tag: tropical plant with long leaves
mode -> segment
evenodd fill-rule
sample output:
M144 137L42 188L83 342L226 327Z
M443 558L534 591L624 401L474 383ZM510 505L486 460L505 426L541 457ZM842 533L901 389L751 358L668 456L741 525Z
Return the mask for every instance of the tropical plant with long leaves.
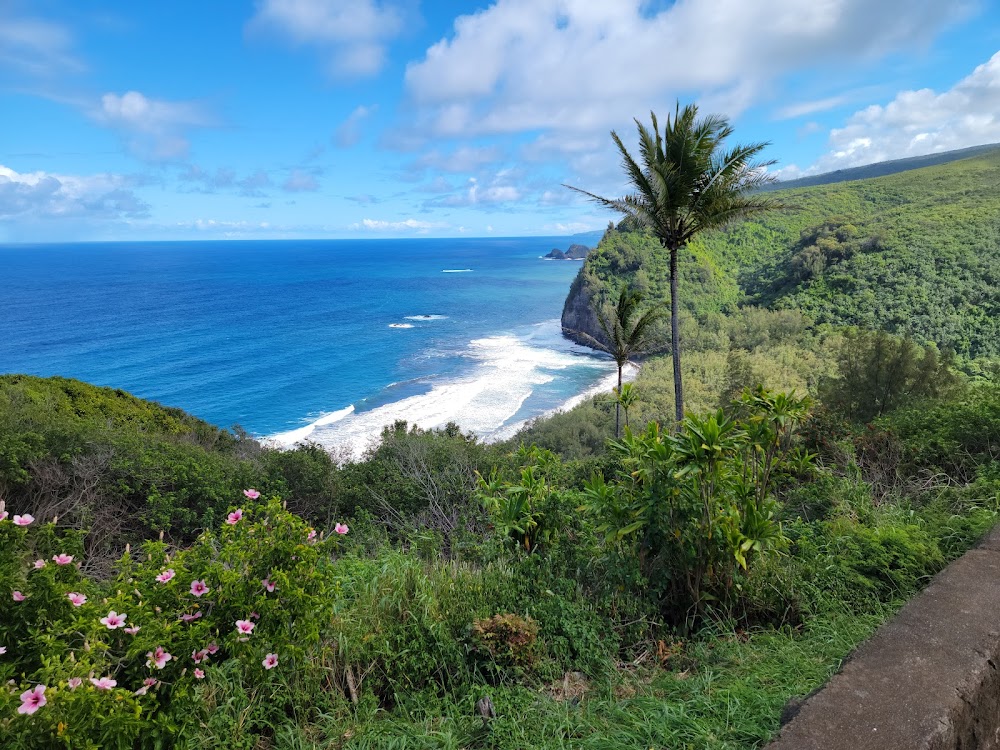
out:
M651 113L652 129L635 119L639 137L639 159L634 158L614 130L611 135L621 155L623 168L634 191L620 198L606 198L572 186L566 186L648 228L670 256L671 344L675 398L675 430L684 419L678 308L678 253L699 233L781 206L779 201L758 190L775 179L766 169L775 162L757 160L767 143L755 143L725 148L725 141L734 132L727 119L716 115L699 118L697 106L691 103L682 108L678 102L673 118L669 116L661 133L655 113Z
M599 324L604 335L604 340L597 339L583 332L577 332L589 345L611 355L617 365L616 414L615 437L619 438L621 434L621 411L623 404L623 369L635 356L650 353L656 349L658 342L653 325L664 313L657 305L639 314L644 297L642 293L626 284L621 288L617 301L611 309L599 308L595 310ZM628 407L635 401L630 397Z

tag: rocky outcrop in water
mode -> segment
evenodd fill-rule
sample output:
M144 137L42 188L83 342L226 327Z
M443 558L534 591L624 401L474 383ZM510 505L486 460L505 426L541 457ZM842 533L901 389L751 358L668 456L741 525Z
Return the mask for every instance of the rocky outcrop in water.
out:
M543 257L547 259L560 260L584 260L591 249L586 246L581 244L571 244L569 248L564 252L558 249L554 249Z

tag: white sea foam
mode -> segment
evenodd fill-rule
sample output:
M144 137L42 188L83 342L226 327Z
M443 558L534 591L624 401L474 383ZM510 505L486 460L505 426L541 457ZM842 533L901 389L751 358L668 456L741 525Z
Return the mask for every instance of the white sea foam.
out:
M582 367L595 370L595 374L611 371L614 366L608 359L574 354L577 349L566 342L558 342L559 349L533 344L533 337L521 338L511 335L497 335L471 341L463 354L474 362L469 376L434 383L428 392L411 396L324 424L313 423L312 429L303 435L327 447L347 448L357 457L379 436L383 427L401 419L425 429L443 426L454 421L465 431L474 433L487 440L501 439L512 433L511 427L523 425L523 420L510 424L536 387L551 382L558 371ZM558 341L558 321L548 321L540 337ZM600 390L611 389L616 376L612 375L611 384L604 389L607 378L601 378Z
M446 269L442 270L442 273L464 273L471 272L474 270L466 268L467 269Z
M398 329L410 329L414 328L414 325L409 323L391 323L387 327Z
M307 438L318 428L338 422L354 412L354 406L351 405L343 409L322 415L321 417L303 427L279 433L269 436L264 440L276 444L280 447L291 447Z
M426 321L430 321L443 320L449 317L444 315L430 314L425 314L423 315L418 315L404 316L406 320Z

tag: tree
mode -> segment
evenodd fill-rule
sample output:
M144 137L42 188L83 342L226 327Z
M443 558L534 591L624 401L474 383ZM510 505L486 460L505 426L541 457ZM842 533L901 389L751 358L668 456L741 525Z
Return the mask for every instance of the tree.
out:
M618 382L616 390L616 438L620 437L620 416L623 403L623 368L634 356L651 352L655 345L655 341L653 337L652 324L662 316L662 311L657 307L652 307L633 322L643 298L643 294L626 284L621 290L616 304L610 312L606 309L597 309L597 318L607 341L600 341L583 332L579 333L590 345L611 355L615 361L618 369ZM633 399L628 402L629 407L632 403Z
M669 117L661 134L655 113L651 113L652 132L636 119L639 137L640 161L635 160L614 130L611 135L622 157L622 165L634 192L619 199L608 199L572 186L566 186L624 215L626 219L648 228L670 255L671 341L675 395L675 420L678 428L684 418L678 307L678 251L699 233L751 215L782 206L778 201L759 193L758 189L774 180L765 169L775 162L755 160L768 143L741 144L724 151L724 142L733 131L726 118L714 115L699 119L697 106L690 104L681 109L679 102L673 118Z

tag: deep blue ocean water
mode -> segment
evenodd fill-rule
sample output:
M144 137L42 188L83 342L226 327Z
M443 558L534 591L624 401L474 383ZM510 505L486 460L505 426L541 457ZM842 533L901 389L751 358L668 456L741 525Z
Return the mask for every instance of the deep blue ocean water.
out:
M558 318L578 262L540 260L550 248L568 246L567 238L490 238L339 241L228 241L156 243L99 243L0 247L0 372L66 376L117 388L184 410L220 426L241 425L252 433L288 443L307 437L329 445L348 444L359 450L387 423L403 418L429 428L452 421L489 439L510 434L522 421L566 405L573 397L607 382L609 361L560 338Z

